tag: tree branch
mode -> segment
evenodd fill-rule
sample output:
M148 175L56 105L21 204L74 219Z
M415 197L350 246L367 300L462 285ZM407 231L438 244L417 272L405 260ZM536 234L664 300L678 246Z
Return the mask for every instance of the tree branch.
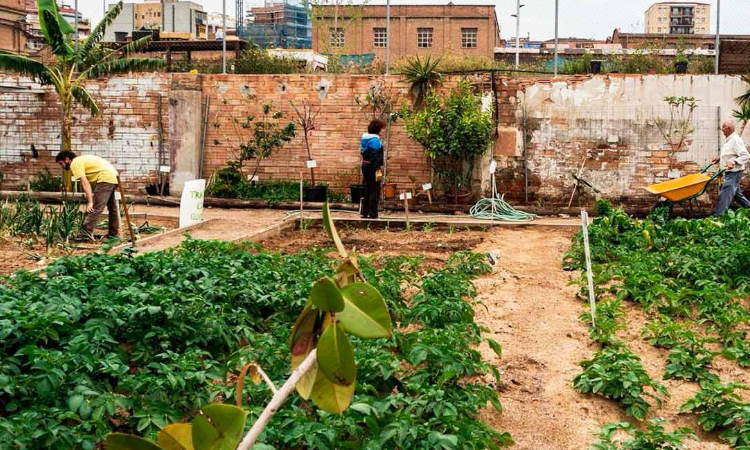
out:
M295 370L278 391L274 395L260 416L245 436L237 448L237 450L248 450L253 446L268 423L273 416L283 404L295 388L298 381L312 368L316 361L317 357L317 349L313 349Z

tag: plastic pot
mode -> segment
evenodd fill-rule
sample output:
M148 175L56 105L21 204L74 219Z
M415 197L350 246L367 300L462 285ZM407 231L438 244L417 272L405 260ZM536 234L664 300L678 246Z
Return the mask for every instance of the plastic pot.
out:
M602 64L603 61L599 60L592 60L590 63L590 67L592 75L593 74L598 74L601 72Z
M674 63L676 73L681 74L686 74L687 72L688 66L688 62L682 61L680 62L675 62L675 65Z
M327 186L320 185L318 186L309 186L303 188L303 200L307 202L319 202L321 203L327 201Z
M358 204L365 194L365 185L361 184L350 184L351 203Z

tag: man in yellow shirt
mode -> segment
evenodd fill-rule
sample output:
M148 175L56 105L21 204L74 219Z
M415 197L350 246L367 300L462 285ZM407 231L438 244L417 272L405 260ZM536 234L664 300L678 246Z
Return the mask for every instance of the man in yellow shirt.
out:
M118 237L119 227L119 219L115 194L118 182L118 173L108 161L95 155L84 155L78 156L70 151L61 151L56 157L56 162L66 170L70 170L74 179L79 179L87 201L86 210L87 214L84 220L83 227L87 238L92 238L94 229L105 206L108 211L108 238ZM92 190L92 183L96 184Z

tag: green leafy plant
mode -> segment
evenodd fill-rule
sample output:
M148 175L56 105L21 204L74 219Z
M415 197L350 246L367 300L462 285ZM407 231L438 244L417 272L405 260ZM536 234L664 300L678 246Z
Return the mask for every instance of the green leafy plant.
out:
M597 304L595 326L589 325L589 334L592 340L605 344L616 342L616 332L625 328L623 321L624 314L621 301L618 299L614 298L603 300ZM591 312L586 311L581 314L580 319L588 324L592 323Z
M667 144L671 147L672 151L679 151L683 149L687 141L694 131L693 120L693 114L698 105L698 101L694 97L678 96L666 96L663 101L669 106L669 120L658 118L654 123Z
M618 401L624 405L626 413L640 420L644 419L651 405L645 400L646 395L658 401L667 394L666 388L661 384L650 377L644 370L639 357L631 351L623 344L615 344L606 347L596 353L592 359L580 362L584 371L573 379L573 385L579 392L597 394Z
M709 372L709 368L715 352L710 351L704 344L709 340L695 337L690 337L679 341L669 353L664 378L667 379L673 378L694 381L698 381L708 379L718 379L717 376Z
M592 450L681 450L685 448L683 440L696 437L689 427L682 427L669 432L664 428L665 419L657 418L649 421L646 430L640 431L632 424L628 422L612 422L605 425L599 433L599 440L592 445ZM628 433L628 438L624 440L616 439L615 434L620 431Z
M49 169L46 168L36 174L34 178L30 181L29 186L33 191L44 192L60 192L62 185L62 177L53 175Z
M738 109L732 111L732 116L739 121L739 127L737 131L739 135L742 135L747 124L750 120L750 102L745 102L740 105Z
M407 134L422 145L427 156L431 159L434 171L441 183L446 195L453 195L456 202L460 192L470 190L472 174L476 158L486 152L492 136L492 121L491 114L482 110L481 97L473 93L468 83L462 83L444 98L432 93L427 98L424 108L415 110L404 107L400 115L404 117Z
M162 59L138 58L129 56L149 42L149 36L111 50L104 50L98 45L103 38L106 30L122 10L123 5L121 1L113 5L93 29L88 37L78 42L72 42L75 30L61 15L54 0L37 0L37 5L41 31L45 42L54 56L54 61L49 64L23 56L4 51L0 52L0 69L31 76L41 83L53 86L59 98L61 109L61 145L63 149L71 150L71 133L73 108L76 102L83 106L93 115L99 114L99 106L85 87L86 80L114 74L157 69L165 63Z
M424 102L441 80L443 75L437 70L442 60L429 55L423 58L419 56L407 59L400 71L410 85L409 92L412 98L414 107L419 110L424 104Z
M313 107L307 100L303 100L300 106L295 105L292 101L291 105L296 115L296 121L302 130L308 161L313 159L310 146L310 133L315 130L317 125L316 122L320 110ZM316 185L315 178L315 172L314 167L310 167L311 182L314 187Z
M701 383L701 388L695 396L682 405L681 410L698 413L698 424L706 431L721 430L720 437L734 447L739 448L744 448L750 445L750 429L748 425L750 404L741 401L741 397L736 391L747 387L735 382L723 384L716 380L708 380Z
M251 41L248 49L244 50L234 62L234 71L238 74L284 74L297 73L301 71L296 61L286 58L270 55L267 50L260 47Z
M243 174L243 165L246 161L255 160L255 164L250 178L254 180L263 160L269 157L281 148L295 136L295 125L292 121L282 125L281 120L284 114L280 111L274 111L272 105L264 104L261 109L261 117L257 118L252 115L247 116L241 124L242 129L251 129L251 134L249 138L240 144L235 167Z

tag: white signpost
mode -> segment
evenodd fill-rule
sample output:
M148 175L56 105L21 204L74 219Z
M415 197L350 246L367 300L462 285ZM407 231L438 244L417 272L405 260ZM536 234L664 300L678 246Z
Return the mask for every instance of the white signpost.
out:
M204 194L206 183L205 179L194 180L186 181L183 188L180 204L180 212L179 227L181 228L203 221L203 212Z

